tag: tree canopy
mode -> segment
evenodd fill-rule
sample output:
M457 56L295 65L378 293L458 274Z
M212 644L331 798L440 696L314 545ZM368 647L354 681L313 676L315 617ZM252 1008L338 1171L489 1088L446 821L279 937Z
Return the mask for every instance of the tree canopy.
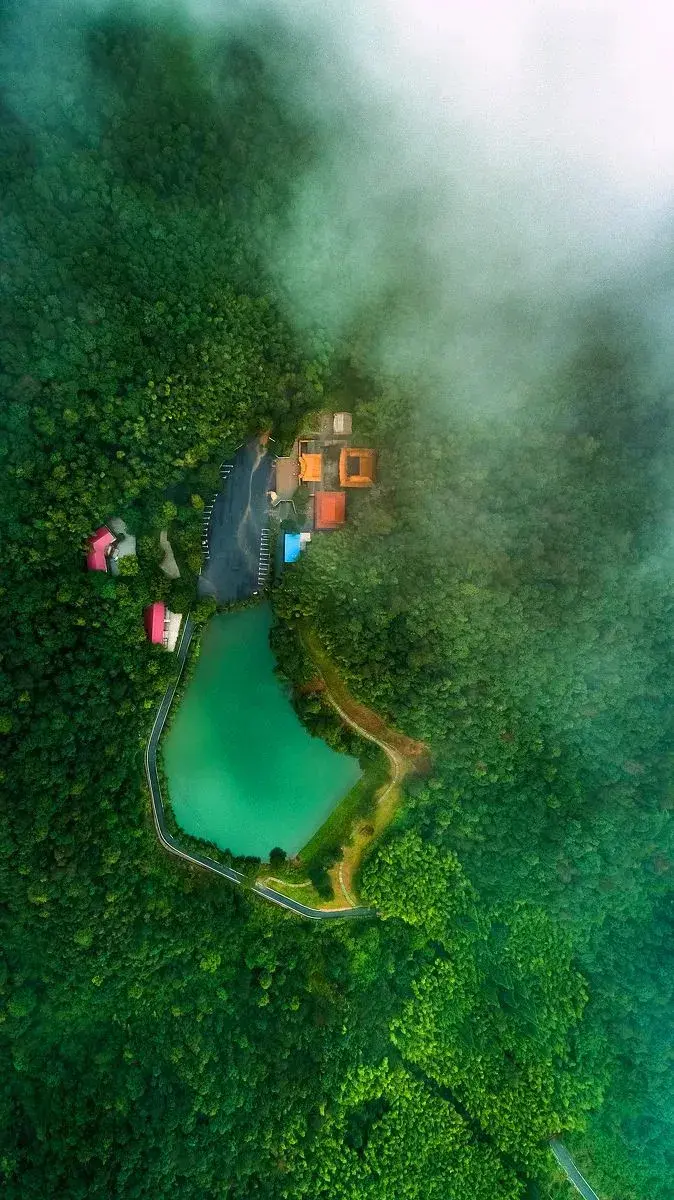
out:
M4 630L0 684L2 903L0 910L0 1181L7 1200L168 1197L190 1200L524 1199L538 1183L550 1197L569 1195L551 1166L544 1140L563 1132L614 1200L664 1200L672 1193L672 1076L666 1023L671 1007L671 795L667 793L671 607L659 544L667 502L662 465L664 414L652 395L635 395L628 367L638 348L606 318L588 333L588 355L570 363L550 403L510 427L487 427L422 389L376 375L364 351L366 328L346 346L297 329L267 263L300 173L316 161L317 121L264 48L289 35L273 23L244 35L199 37L175 16L158 21L135 12L26 5L42 41L22 40L19 5L7 5L0 20L5 92L0 130L2 203L0 517ZM303 417L336 399L353 408L357 433L380 450L380 480L372 494L350 497L348 530L317 539L275 592L276 642L291 642L297 617L309 620L357 694L433 752L433 775L410 788L397 822L364 865L360 886L385 919L325 927L302 922L165 856L154 835L143 777L143 747L175 663L143 634L143 607L158 598L204 623L213 608L196 597L202 512L218 483L218 464L240 441L272 426L281 445L293 437ZM84 570L87 536L116 515L137 535L137 559L115 575ZM160 530L167 529L182 574L170 580L161 571Z

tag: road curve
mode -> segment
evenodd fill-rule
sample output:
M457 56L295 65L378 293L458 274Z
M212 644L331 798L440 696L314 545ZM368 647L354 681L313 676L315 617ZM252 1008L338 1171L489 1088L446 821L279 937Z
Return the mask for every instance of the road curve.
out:
M354 721L341 706L330 689L330 685L320 670L320 666L314 662L317 672L325 684L324 695L341 719L361 736L379 746L385 753L391 765L391 779L380 799L384 798L393 787L400 783L409 769L407 760L401 753ZM568 1151L558 1139L550 1139L549 1146L557 1161L569 1180L585 1200L601 1200L581 1174ZM340 863L340 882L343 892L348 896L342 879Z
M245 884L245 878L241 873L206 856L183 849L167 828L156 759L159 740L181 676L194 631L194 625L188 615L176 651L178 666L175 679L168 687L157 712L145 751L145 770L151 797L153 816L158 839L166 850L193 865L212 872L239 886ZM363 907L350 907L345 909L323 910L302 904L261 883L255 883L251 890L266 900L307 919L320 920L377 918L376 910ZM578 1170L568 1151L557 1139L551 1139L549 1145L558 1163L584 1200L599 1200L599 1198ZM395 772L395 783L400 779L399 772L404 770L404 758L368 732L359 728L340 707L333 697L329 696L331 703L342 718L362 735L378 745L387 753Z
M325 685L324 695L345 724L349 726L362 737L377 745L385 754L390 764L391 769L390 778L388 784L378 797L378 804L382 804L391 791L395 787L403 780L408 769L407 761L399 752L355 722L340 705L332 693L328 682L316 667ZM343 873L344 859L338 865L338 881L343 895L350 903L354 911L357 906L346 885Z
M245 884L245 876L238 871L206 856L184 849L168 830L157 765L157 751L164 725L172 704L182 673L194 631L193 622L188 615L176 651L178 669L174 680L168 687L157 712L145 751L145 770L151 797L154 822L159 841L167 851L194 865L219 875L238 886ZM364 907L351 907L343 909L317 909L295 900L261 883L256 883L250 888L256 894L289 911L312 920L357 919L377 917L376 910Z

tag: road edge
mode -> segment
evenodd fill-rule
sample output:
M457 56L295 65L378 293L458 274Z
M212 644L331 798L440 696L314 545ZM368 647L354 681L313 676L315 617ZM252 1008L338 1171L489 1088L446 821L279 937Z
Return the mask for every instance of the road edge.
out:
M164 849L194 866L210 871L238 886L244 886L247 880L241 873L204 855L185 850L168 830L157 766L157 750L163 729L179 683L194 632L194 624L188 614L176 651L178 666L175 678L168 686L160 704L147 741L144 758L146 780L149 788L155 829L159 840ZM311 920L360 919L377 917L376 910L363 907L351 907L343 909L317 909L301 903L261 883L255 883L250 887L250 891L287 911Z
M212 859L184 850L168 831L156 762L157 747L180 680L194 632L194 624L188 614L176 652L178 659L178 669L174 680L168 686L158 709L146 746L144 759L146 777L150 793L154 822L158 840L167 851L195 866L212 872L239 886L245 885L245 877L239 872ZM304 905L261 883L256 883L249 889L262 898L292 913L314 921L342 919L378 919L377 910L361 907L342 909L323 910ZM570 1154L557 1138L548 1141L550 1150L569 1181L586 1200L601 1200L578 1170ZM334 705L342 717L340 706Z

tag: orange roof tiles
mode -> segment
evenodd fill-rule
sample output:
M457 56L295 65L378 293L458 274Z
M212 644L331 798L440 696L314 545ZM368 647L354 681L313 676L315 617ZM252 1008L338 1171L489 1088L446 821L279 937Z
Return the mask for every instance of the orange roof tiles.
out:
M300 455L299 462L299 477L304 482L320 482L322 478L322 453L306 453Z
M334 529L345 523L346 517L346 497L344 492L330 492L324 491L315 493L314 500L314 521L316 530L323 530Z
M369 487L374 483L376 464L376 452L370 449L345 447L341 450L339 462L339 479L342 487Z

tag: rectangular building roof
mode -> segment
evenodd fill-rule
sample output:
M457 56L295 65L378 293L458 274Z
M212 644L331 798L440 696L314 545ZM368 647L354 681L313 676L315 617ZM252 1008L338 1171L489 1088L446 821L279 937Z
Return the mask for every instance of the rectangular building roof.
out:
M344 492L335 491L333 492L316 492L314 499L314 521L316 530L325 530L337 528L346 522L346 497Z
M322 478L322 453L305 453L300 455L299 466L299 477L304 482L319 482Z
M87 555L87 568L90 570L103 571L107 571L107 560L105 552L102 550L90 550Z
M155 602L145 608L144 618L145 628L149 641L153 644L163 644L164 638L165 603L161 602Z
M335 435L350 435L352 431L352 414L348 412L336 412L333 418L333 428Z
M284 563L293 563L299 559L302 545L301 541L301 537L299 533L285 533L284 538Z
M297 458L294 456L277 458L275 464L275 490L280 500L290 500L297 489L299 481L299 466Z
M107 526L101 526L86 540L89 548L87 555L87 566L88 570L106 571L108 566L106 555L111 546L115 545L116 537Z
M96 531L89 539L89 543L92 549L104 551L116 541L115 536L107 526L101 526Z
M370 487L374 482L376 463L376 451L369 449L345 447L341 450L339 464L339 480L342 487Z
M167 610L166 615L167 622L166 639L165 645L168 651L174 651L176 646L180 630L182 619L182 614L171 612Z

